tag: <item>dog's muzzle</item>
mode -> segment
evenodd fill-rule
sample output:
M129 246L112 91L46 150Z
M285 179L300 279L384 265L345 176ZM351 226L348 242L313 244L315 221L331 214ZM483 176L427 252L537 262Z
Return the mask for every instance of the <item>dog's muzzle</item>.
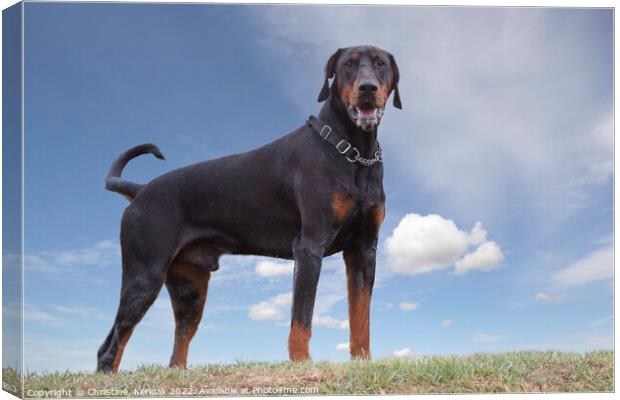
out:
M379 124L384 112L384 108L380 107L376 107L371 105L365 106L354 106L350 105L348 108L348 112L349 116L354 123L364 131L370 131L377 127Z

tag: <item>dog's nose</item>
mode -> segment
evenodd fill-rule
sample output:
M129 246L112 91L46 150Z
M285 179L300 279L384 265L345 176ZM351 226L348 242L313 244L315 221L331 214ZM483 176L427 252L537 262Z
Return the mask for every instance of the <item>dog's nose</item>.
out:
M369 81L364 81L358 86L358 90L361 92L366 93L372 93L377 91L378 89L377 85L373 82Z

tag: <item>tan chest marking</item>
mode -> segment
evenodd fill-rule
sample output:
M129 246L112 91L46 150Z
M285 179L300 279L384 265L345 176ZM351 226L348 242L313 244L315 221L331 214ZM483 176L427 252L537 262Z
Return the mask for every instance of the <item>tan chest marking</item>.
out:
M342 223L345 219L353 204L352 198L351 197L338 192L335 192L332 196L332 203L331 201L332 210L334 214L334 218L337 223Z

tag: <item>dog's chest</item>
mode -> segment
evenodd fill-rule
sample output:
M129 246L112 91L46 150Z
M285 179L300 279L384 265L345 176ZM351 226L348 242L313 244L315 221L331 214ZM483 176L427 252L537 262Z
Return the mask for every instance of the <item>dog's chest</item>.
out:
M373 168L359 168L354 174L353 179L349 179L350 184L348 185L346 190L354 201L358 207L358 211L366 211L370 208L379 203L383 203L385 199L384 197L383 184L383 173L382 168L380 166Z
M385 197L381 180L363 180L361 185L348 186L348 190L341 191L338 197L346 199L349 201L348 205L349 207L346 213L346 217L340 219L341 224L340 228L344 231L361 227L375 225L378 213L382 214L384 211Z

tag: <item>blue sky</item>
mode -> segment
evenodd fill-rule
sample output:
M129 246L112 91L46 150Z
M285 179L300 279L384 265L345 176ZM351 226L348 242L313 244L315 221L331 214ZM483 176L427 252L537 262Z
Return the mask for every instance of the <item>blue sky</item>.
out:
M96 351L111 326L118 300L120 280L119 220L127 201L103 189L103 178L112 160L124 149L143 142L156 142L168 159L164 162L148 156L132 161L124 176L143 183L172 168L260 146L294 129L321 106L315 101L322 82L322 67L335 48L369 42L392 52L400 65L403 111L388 108L379 133L385 156L387 215L381 234L377 279L372 308L371 346L375 357L538 349L581 351L613 347L613 263L612 186L613 172L612 11L608 10L370 7L57 4L28 3L25 18L25 266L25 366L30 370L94 370ZM205 316L190 349L189 364L285 359L292 268L290 263L262 258L225 256L210 286ZM326 259L320 282L311 352L314 359L347 360L348 351L339 350L348 339L344 269L339 255ZM122 369L146 363L167 364L172 349L173 321L168 295L165 290L134 333L125 351Z

